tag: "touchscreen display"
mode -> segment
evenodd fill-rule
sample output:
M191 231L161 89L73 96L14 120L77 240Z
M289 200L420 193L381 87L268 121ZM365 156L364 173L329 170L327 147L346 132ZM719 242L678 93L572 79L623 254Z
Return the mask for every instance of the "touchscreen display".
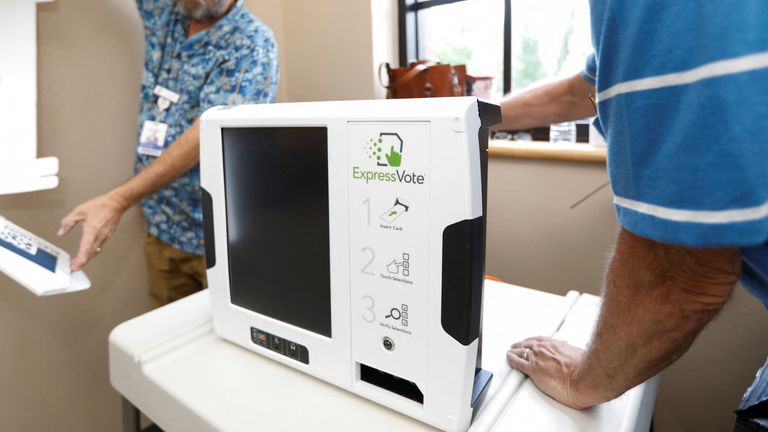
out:
M325 127L222 128L231 300L233 304L331 338L331 321L327 131Z

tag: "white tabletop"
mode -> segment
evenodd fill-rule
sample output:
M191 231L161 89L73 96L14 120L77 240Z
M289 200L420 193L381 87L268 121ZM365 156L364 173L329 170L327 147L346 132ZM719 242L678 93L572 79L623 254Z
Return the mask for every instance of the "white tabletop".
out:
M258 429L272 431L323 430L348 431L435 430L429 426L221 339L213 333L208 302L208 292L204 291L121 324L110 334L110 373L113 386L130 401L166 431L250 431ZM537 390L529 380L506 364L505 353L510 343L529 336L554 334L576 345L584 346L589 338L599 305L598 297L574 292L559 296L487 280L484 303L483 367L495 374L485 402L476 416L470 431L506 430L648 432L656 391L656 379L637 387L615 401L584 411L577 411L562 406Z

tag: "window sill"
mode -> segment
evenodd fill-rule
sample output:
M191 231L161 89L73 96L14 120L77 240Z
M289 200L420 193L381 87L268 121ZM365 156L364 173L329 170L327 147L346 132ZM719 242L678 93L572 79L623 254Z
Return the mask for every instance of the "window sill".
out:
M489 155L492 157L503 157L523 159L551 160L592 163L606 163L606 148L596 147L588 144L556 145L541 141L521 142L502 140L491 140L489 144Z

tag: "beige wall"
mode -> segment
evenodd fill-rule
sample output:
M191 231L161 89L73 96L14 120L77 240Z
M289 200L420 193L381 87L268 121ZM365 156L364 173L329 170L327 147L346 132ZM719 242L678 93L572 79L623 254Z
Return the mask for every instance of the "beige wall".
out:
M396 35L395 31L396 15L396 0L282 0L282 49L284 54L282 67L285 86L282 100L293 102L333 100L372 99L384 95L375 77L375 70L380 62L396 60Z
M487 272L512 283L555 293L564 293L573 290L598 294L601 288L605 260L610 250L617 227L611 204L611 196L607 187L574 209L569 207L606 181L607 177L604 167L593 164L491 158L489 169L488 249ZM704 331L689 352L663 374L655 411L656 432L715 432L732 430L732 412L768 353L768 314L760 303L739 286L726 308Z
M273 29L280 49L281 69L278 102L294 102L383 98L385 94L376 77L378 65L383 62L397 62L396 0L246 0L247 6Z
M371 22L370 3L366 1L324 0L284 0L284 11L283 20L285 35L284 46L286 53L284 65L289 84L287 95L288 100L293 102L340 99L370 99L373 95L371 64Z
M617 226L612 210L610 189L606 187L573 209L569 208L587 195L607 182L606 170L598 164L521 160L492 156L489 167L489 206L487 272L515 284L561 294L571 290L594 292L601 286L603 266Z

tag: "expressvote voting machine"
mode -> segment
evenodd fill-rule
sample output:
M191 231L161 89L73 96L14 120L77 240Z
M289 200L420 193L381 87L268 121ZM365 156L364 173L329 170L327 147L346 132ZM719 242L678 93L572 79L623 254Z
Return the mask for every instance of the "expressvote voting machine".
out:
M211 108L201 118L201 169L207 265L215 333L244 347L446 431L466 430L488 387L492 375L480 368L483 276L484 268L488 127L500 121L500 107L470 97L425 99L300 103Z

